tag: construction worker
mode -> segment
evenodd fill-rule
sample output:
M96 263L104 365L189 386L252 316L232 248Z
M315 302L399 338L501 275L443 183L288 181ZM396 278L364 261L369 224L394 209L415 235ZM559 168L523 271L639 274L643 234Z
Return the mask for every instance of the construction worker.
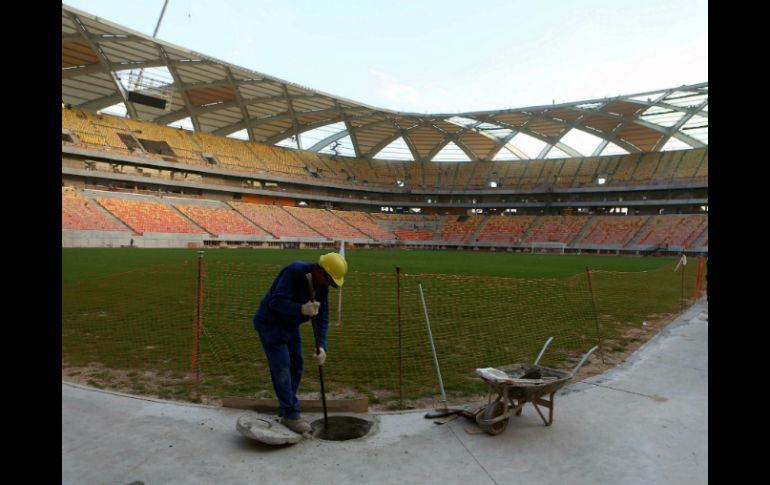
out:
M344 258L336 253L327 253L320 257L318 263L296 261L284 267L277 276L262 300L253 318L253 323L267 357L273 386L279 403L278 413L283 424L297 433L310 432L311 425L301 417L299 402L296 395L303 371L303 361L299 325L313 317L317 317L319 352L314 352L313 357L319 366L324 364L326 356L328 321L328 299L329 285L338 288L343 285L348 266ZM311 274L315 295L310 295L307 274Z

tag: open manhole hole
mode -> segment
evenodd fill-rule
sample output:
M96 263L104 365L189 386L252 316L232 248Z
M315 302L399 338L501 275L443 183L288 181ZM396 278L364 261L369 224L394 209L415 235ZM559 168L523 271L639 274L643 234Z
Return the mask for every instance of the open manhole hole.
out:
M370 431L373 425L371 421L359 418L347 416L328 416L328 427L325 427L323 418L316 420L311 423L313 437L324 440L338 441L342 441L360 438L367 435Z

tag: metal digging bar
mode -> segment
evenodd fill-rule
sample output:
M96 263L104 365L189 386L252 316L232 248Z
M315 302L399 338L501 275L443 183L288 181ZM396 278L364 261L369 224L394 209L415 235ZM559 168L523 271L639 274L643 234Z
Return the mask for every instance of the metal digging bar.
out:
M422 288L421 283L418 281L418 287L422 305L424 311L428 333L439 383L442 398L443 408L445 409L427 413L424 417L428 419L438 418L455 414L465 415L469 412L464 409L452 409L448 408L443 382L434 342L432 335L431 328Z
M324 418L324 429L328 429L328 420L324 386L323 372L322 365L318 365L320 383L320 387ZM316 350L316 354L320 353L318 328L317 325L317 317L313 316L311 320L315 343ZM310 301L315 301L315 292L312 280L312 274L307 272L306 277L308 282L308 286L310 294Z

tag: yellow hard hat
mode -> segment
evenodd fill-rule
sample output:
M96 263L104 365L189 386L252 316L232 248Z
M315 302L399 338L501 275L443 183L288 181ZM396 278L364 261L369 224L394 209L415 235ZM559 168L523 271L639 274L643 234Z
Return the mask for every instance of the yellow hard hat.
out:
M340 287L344 284L344 277L348 269L348 265L344 258L337 253L332 252L320 256L319 260L319 264L331 277L337 286Z

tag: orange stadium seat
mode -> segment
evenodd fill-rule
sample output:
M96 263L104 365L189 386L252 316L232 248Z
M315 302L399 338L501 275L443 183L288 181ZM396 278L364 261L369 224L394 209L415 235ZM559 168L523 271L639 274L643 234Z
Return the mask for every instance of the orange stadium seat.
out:
M588 220L589 216L542 216L535 224L530 233L526 238L526 242L560 242L566 244L570 243L579 232Z
M478 242L497 242L516 243L520 241L526 231L535 219L535 216L491 216L487 221L477 238Z
M286 207L286 210L292 215L313 229L317 232L330 239L341 239L345 238L364 239L370 239L368 236L362 233L357 229L339 218L332 213L324 209L293 207Z
M639 245L665 245L681 247L690 247L695 241L698 236L707 228L708 220L706 215L697 215L656 215L651 222L644 230L636 242Z
M124 232L128 229L106 215L84 197L75 189L71 187L62 187L62 230L88 230L111 231L118 231Z
M183 218L166 205L156 201L97 197L96 200L104 207L139 234L143 234L147 232L195 234L204 234L206 233L187 220Z
M320 238L321 235L291 215L282 206L267 205L239 202L228 202L232 207L249 220L276 237L297 237Z
M597 216L595 220L586 231L575 243L578 244L592 244L619 245L624 246L629 243L649 218L649 216Z
M266 232L249 221L237 212L231 208L217 207L212 207L197 205L188 205L174 204L175 207L198 225L202 227L207 231L215 235L240 235L267 236Z

